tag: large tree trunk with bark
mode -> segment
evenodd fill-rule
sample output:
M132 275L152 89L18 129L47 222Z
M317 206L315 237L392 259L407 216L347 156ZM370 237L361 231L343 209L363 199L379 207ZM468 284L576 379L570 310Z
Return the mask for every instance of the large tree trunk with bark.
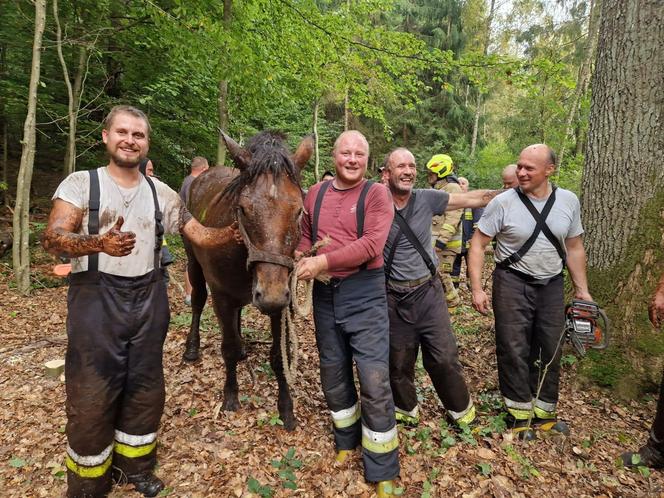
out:
M31 75L28 96L28 109L24 125L24 129L22 153L17 183L16 201L13 219L13 265L17 287L22 294L28 294L30 290L29 218L30 190L34 161L36 144L36 118L37 92L40 74L42 36L44 31L46 0L35 0L35 26Z
M660 46L664 36L664 3L660 0L603 0L596 64L592 85L592 100L582 192L582 213L586 230L586 246L588 259L590 291L594 298L607 309L614 325L613 349L587 364L588 370L598 380L613 379L612 384L633 395L636 377L642 384L659 382L660 368L653 359L661 355L664 345L662 338L654 333L646 318L647 303L664 268L664 167L661 160L664 147L664 107L661 102L664 85L664 52Z

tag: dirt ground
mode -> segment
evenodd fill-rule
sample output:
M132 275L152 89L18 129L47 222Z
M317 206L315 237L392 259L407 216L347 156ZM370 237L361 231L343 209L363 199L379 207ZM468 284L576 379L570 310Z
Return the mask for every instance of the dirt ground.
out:
M297 320L301 363L292 389L299 426L293 433L284 432L276 413L276 384L268 362L270 336L265 317L248 307L242 328L249 345L249 359L238 368L242 409L234 413L221 411L224 372L218 327L209 309L203 321L203 358L193 366L180 360L191 314L182 299L181 281L183 265L181 257L171 268L171 325L165 346L166 406L159 437L159 465L157 472L168 485L161 496L186 497L268 496L337 497L373 497L373 487L364 482L359 452L344 465L335 465L329 415L320 388L317 357L311 320ZM632 472L616 467L615 459L625 448L635 449L645 440L656 405L652 398L622 404L609 393L592 387L583 387L576 377L576 364L566 348L559 411L572 429L571 437L542 438L528 444L515 440L502 428L491 323L463 305L453 318L466 375L480 415L474 433L455 433L447 428L438 399L424 370L418 368L423 419L418 428L400 428L401 476L398 491L405 497L575 497L662 496L664 481L661 471ZM64 380L45 377L43 366L46 361L65 357L66 285L48 274L54 261L43 254L37 258L33 294L24 298L12 291L10 259L5 255L0 264L0 497L44 497L65 496L64 465L65 445ZM115 489L111 496L139 497L129 486Z

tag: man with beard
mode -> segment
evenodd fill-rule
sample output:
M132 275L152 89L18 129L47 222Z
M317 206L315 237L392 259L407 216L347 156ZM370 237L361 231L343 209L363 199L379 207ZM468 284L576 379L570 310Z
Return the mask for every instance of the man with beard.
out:
M72 272L68 297L67 348L65 369L68 419L66 429L68 443L66 461L69 498L104 497L112 487L112 472L117 481L132 483L137 491L146 496L156 496L165 486L153 473L156 460L157 432L165 401L162 353L170 316L163 268L159 265L163 232L182 231L194 244L213 246L236 242L240 236L235 227L216 229L203 227L182 207L180 197L164 183L139 173L139 163L148 153L150 125L144 112L129 106L115 106L105 119L102 138L110 158L108 165L95 170L72 173L60 184L53 197L54 203L43 238L44 248L50 253L71 258Z
M405 148L397 148L388 154L384 162L383 179L391 191L395 213L384 251L390 334L390 381L394 399L397 420L414 425L419 422L419 412L414 377L414 367L421 344L423 364L449 416L455 424L469 424L475 419L475 410L463 374L453 333L440 279L435 278L437 265L436 256L431 243L433 217L442 215L445 211L485 206L498 191L477 190L469 193L453 193L432 189L414 189L417 170L413 154Z

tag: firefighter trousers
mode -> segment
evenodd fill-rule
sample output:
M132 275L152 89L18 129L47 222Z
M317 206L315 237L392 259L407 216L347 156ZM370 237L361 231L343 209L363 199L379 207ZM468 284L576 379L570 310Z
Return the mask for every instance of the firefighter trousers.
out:
M366 480L375 482L393 479L399 475L398 440L393 400L389 382L389 335L384 272L380 269L362 270L344 279L333 279L328 285L316 281L314 287L314 316L317 346L319 351L321 383L328 406L332 413L334 438L337 450L352 449L361 444ZM360 387L359 404L353 376L353 359L357 368Z
M517 419L527 419L534 407L536 414L542 413L554 416L558 399L560 366L560 359L562 348L564 321L563 277L559 274L545 282L527 281L521 276L501 268L496 268L493 275L493 292L492 296L495 321L497 362L500 389L509 412Z
M423 365L429 375L441 401L454 421L462 418L469 410L472 404L459 360L457 345L453 334L447 307L444 303L442 285L438 279L434 278L413 289L399 287L389 284L387 290L390 332L390 380L395 403L397 410L413 413L418 404L415 383L415 364L421 344Z
M66 371L67 451L68 498L104 497L111 487L111 470L129 475L152 471L156 462L157 432L164 405L165 393L162 360L163 346L170 318L164 271L156 270L140 277L120 277L97 272L83 272L72 275L68 296Z
M459 254L459 250L441 249L435 248L439 263L438 274L444 290L445 299L449 310L455 308L460 305L460 297L457 289L454 284L451 274L456 256Z

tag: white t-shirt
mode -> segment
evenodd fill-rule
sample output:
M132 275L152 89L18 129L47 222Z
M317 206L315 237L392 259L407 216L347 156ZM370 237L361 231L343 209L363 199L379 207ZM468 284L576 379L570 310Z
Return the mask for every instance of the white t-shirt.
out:
M487 206L476 227L487 236L496 238L497 243L494 256L496 262L500 262L521 248L534 231L536 222L513 188L495 197ZM557 188L555 202L545 222L565 251L565 239L582 235L583 229L580 218L580 204L576 195L568 190ZM540 279L553 277L562 271L562 262L555 248L541 231L534 243L520 261L510 266L515 269ZM537 211L541 212L549 197L541 200L530 199Z
M130 189L123 188L116 184L109 174L106 167L100 167L98 171L100 190L99 233L103 234L115 224L119 216L123 216L124 223L120 231L130 231L136 233L136 244L129 256L115 257L99 252L98 263L98 271L117 276L130 277L142 276L153 270L154 264L155 234L155 213L153 195L147 180L142 176L139 185ZM83 219L78 233L88 235L90 177L88 171L80 171L69 175L58 187L52 199L61 199L83 210ZM162 216L162 223L166 233L178 233L181 200L178 194L167 185L155 178L150 178L154 183ZM88 256L71 258L72 274L88 270Z

